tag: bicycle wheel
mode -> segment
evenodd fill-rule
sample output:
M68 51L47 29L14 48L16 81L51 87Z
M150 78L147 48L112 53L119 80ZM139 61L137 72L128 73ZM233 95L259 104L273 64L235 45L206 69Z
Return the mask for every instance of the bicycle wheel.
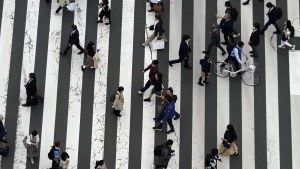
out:
M225 78L224 77L230 76L229 75L229 73L227 72L229 69L227 64L226 64L222 67L220 66L224 63L222 62L216 62L213 67L214 72L217 76Z
M259 83L260 79L259 75L255 72L251 72L245 71L242 75L242 79L245 84L251 86L257 85Z

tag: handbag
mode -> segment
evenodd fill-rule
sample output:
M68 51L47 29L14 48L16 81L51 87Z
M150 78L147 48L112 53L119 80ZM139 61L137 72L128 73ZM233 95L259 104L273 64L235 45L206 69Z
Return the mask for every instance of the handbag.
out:
M154 25L151 25L149 28L149 30L154 30Z
M164 49L165 45L165 43L163 39L161 40L157 40L157 38L155 38L151 43L152 50L153 48L155 50Z
M223 140L222 144L223 144L225 148L229 149L231 145L230 143L224 140Z
M154 4L152 11L153 10L157 12L161 12L162 10L162 6L159 4Z

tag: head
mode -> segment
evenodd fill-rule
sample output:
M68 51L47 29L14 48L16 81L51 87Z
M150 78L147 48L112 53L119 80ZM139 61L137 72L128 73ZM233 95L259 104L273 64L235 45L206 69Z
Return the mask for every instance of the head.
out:
M123 92L124 91L124 87L120 86L120 88L119 86L117 90L120 92Z
M58 141L54 143L55 148L56 147L60 147L60 142Z
M272 8L274 5L270 2L269 1L266 5L267 8Z
M77 26L74 24L72 25L71 26L71 27L73 31L77 30Z
M164 76L160 73L157 73L155 76L156 79L160 79Z
M218 155L219 151L218 153L218 149L214 148L215 149L211 149L211 153L213 156Z
M167 95L173 96L171 95L173 95L173 91L172 87L169 87L167 90Z
M33 130L31 134L34 136L35 136L39 133L35 130L34 131Z
M167 140L166 145L166 147L172 148L171 147L173 144L173 142L171 139Z
M190 36L187 34L183 35L183 36L182 40L187 41L191 40L190 39Z
M292 25L290 20L288 20L284 22L287 27L291 27Z
M35 73L29 73L29 78L33 79L37 78L36 77Z
M231 131L235 131L233 125L232 124L228 124L227 126L227 130Z
M90 41L89 42L87 46L87 48L90 48L94 46L94 42Z
M159 62L157 61L159 60L153 60L151 65L152 67L157 66Z
M4 117L1 113L0 115L0 120L1 122L4 118Z
M224 5L226 8L231 7L231 5L230 1L226 1Z
M244 47L244 43L242 41L238 41L237 45L239 46L237 47L243 48Z
M253 30L260 30L260 24L258 23L254 23L253 26Z

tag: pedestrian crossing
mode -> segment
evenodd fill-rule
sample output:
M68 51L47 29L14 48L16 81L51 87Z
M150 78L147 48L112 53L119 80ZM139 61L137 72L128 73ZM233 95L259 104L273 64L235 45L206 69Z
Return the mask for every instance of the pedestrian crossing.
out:
M110 26L95 23L99 12L98 0L76 0L81 9L74 12L63 10L58 14L54 14L59 5L56 1L48 3L32 0L17 1L3 0L1 12L0 46L1 50L0 75L0 113L4 115L10 149L9 157L1 157L0 168L29 169L44 169L52 167L47 155L53 142L60 141L62 151L68 152L70 156L69 168L89 169L94 168L96 160L104 159L108 168L129 169L150 169L154 161L153 148L170 138L174 141L173 147L176 155L171 158L168 166L173 169L197 169L204 168L204 158L206 153L220 144L228 123L234 124L238 137L237 144L242 155L235 157L222 157L222 162L218 163L218 168L224 169L237 168L249 169L260 168L272 169L287 168L295 169L300 165L297 156L300 150L297 146L300 142L297 132L300 128L299 122L299 72L297 68L300 62L299 46L295 51L275 51L270 43L273 27L269 28L261 39L259 50L260 57L249 60L257 63L261 82L255 87L245 85L240 78L218 78L213 73L209 80L210 84L202 87L197 84L201 70L199 61L203 56L201 51L205 49L210 39L209 33L212 23L217 22L214 14L223 15L225 0L200 0L184 1L172 0L164 2L164 10L161 14L165 34L169 41L164 50L157 51L141 45L153 32L146 28L153 24L155 14L149 11L150 5L140 0L109 1L112 12ZM161 99L153 96L150 102L142 102L149 95L150 89L140 96L137 92L148 79L148 72L142 73L143 69L155 59L159 60L159 70L164 74L163 83L165 88L172 87L179 99L176 103L176 111L180 113L182 118L173 122L176 131L170 135L165 133L169 128L164 126L163 131L159 132L152 129L155 124L152 118L159 113L158 109ZM240 39L247 44L254 22L259 22L262 26L267 20L265 2L251 1L249 5L243 6L241 1L231 3L239 12L240 18L234 27L241 33ZM60 56L59 52L66 47L70 26L73 22L77 26L81 45L85 46L89 41L94 41L100 55L99 68L94 71L80 69L85 56L77 54L76 47L66 56ZM26 98L24 84L30 71L37 73L38 94L44 96L44 104L32 107L21 107ZM177 59L180 41L184 34L190 34L192 51L190 60L193 70L185 70L179 63L169 68L168 60ZM28 162L26 149L23 145L23 138L33 130L37 130L40 136L39 157L35 159L35 165ZM281 28L286 17L294 21L295 29L299 28L299 2L270 0L285 11L283 17L279 22ZM119 86L124 86L124 109L121 113L122 117L118 118L113 115L109 96ZM211 55L213 61L226 59L218 50L213 48ZM293 42L300 45L299 29ZM279 41L281 36L273 36L272 43ZM25 24L20 28L22 19Z

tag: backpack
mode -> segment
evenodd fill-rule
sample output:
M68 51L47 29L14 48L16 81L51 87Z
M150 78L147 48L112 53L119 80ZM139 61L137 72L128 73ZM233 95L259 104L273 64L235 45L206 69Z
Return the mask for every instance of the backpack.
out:
M230 57L230 55L232 51L236 46L236 43L231 43L227 45L226 48L228 54Z
M154 149L154 156L161 156L162 149L164 148L164 144L160 145L157 145Z
M51 160L52 160L56 157L54 155L55 147L56 146L52 146L52 147L49 152L48 154L48 158Z
M238 17L238 11L236 10L237 9L232 7L230 11L231 11L231 15L230 13L232 19L234 20L232 21L236 21Z
M117 90L115 90L111 95L109 101L113 103L115 99L115 95L117 95Z
M281 8L277 7L275 7L276 13L276 20L279 20L282 16L283 13Z
M208 167L210 166L210 162L213 156L211 155L213 154L208 153L210 154L206 154L205 159L205 166Z

